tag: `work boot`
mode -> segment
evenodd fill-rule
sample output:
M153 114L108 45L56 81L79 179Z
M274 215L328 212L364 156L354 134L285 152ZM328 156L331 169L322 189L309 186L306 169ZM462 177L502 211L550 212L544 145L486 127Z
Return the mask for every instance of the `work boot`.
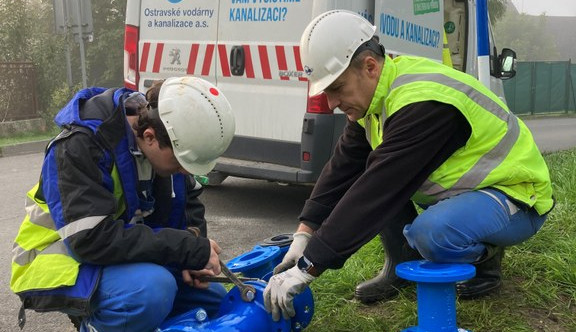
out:
M476 269L476 275L472 279L456 283L456 289L460 299L468 300L470 299L474 299L488 295L501 287L502 281L501 263L504 255L504 248L491 245L486 245L487 251L485 255L477 262L473 263Z
M361 303L368 304L378 301L390 299L398 294L400 288L405 287L409 285L409 281L403 279L396 276L395 269L398 264L403 262L422 259L420 254L409 246L402 232L405 225L412 222L417 214L411 202L400 214L394 223L380 233L380 238L384 249L386 253L386 260L382 271L375 277L362 283L358 284L355 290L355 296Z

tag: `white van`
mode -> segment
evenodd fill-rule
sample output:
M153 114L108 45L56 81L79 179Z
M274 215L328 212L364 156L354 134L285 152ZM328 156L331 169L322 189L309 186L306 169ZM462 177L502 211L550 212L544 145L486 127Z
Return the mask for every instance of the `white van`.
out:
M179 75L194 75L213 82L224 92L232 105L236 120L236 135L230 147L218 162L214 172L209 175L211 183L221 182L227 175L290 183L314 183L330 156L345 123L345 115L337 109L330 110L323 95L312 98L307 97L308 82L305 77L299 53L300 36L309 22L320 13L334 9L345 9L357 12L375 24L382 43L390 55L410 54L424 56L442 62L443 36L445 30L454 67L478 77L503 97L500 77L513 76L514 53L508 50L499 57L491 42L485 0L390 0L384 1L342 0L127 0L124 57L124 85L129 88L146 92L153 81ZM507 71L500 69L504 57L509 67Z

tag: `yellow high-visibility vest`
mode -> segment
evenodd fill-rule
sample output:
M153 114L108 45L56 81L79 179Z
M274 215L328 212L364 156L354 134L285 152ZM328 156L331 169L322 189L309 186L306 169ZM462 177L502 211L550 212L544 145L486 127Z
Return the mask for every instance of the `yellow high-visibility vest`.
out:
M546 214L553 206L552 189L548 168L532 137L531 133L524 123L509 111L505 103L486 87L471 76L433 61L424 58L405 56L393 58L386 57L383 70L374 96L365 117L357 122L366 129L366 135L373 149L382 143L382 127L385 120L406 105L426 101L436 101L452 105L464 115L471 127L471 135L465 146L459 149L432 173L412 198L417 203L428 205L463 192L488 187L497 189L535 209L540 214Z
M11 290L15 293L34 290L48 290L60 287L73 286L76 282L79 270L80 263L71 256L60 235L51 216L46 202L40 200L36 194L39 189L38 183L27 193L26 206L26 214L14 242L11 279L10 284ZM117 203L118 208L114 217L118 218L125 210L126 204L124 198L117 167L114 166L111 174L115 184L113 193Z

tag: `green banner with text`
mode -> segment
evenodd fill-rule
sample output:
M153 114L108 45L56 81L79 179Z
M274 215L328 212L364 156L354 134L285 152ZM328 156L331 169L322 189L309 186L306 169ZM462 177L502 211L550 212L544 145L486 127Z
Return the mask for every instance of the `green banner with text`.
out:
M440 5L439 0L413 0L414 12L415 15L420 15L428 13L437 12L440 10Z

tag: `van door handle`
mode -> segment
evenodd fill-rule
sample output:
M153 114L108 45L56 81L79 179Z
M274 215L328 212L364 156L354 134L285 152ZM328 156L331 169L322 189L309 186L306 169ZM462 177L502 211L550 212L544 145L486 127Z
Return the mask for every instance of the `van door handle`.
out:
M242 46L233 46L230 53L230 66L232 75L237 76L241 76L244 74L245 66L245 56L244 47Z

